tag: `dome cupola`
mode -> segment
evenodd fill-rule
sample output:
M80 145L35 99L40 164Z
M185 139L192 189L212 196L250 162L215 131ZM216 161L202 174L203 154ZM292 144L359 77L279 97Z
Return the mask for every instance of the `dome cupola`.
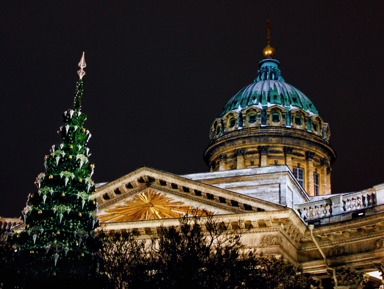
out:
M210 143L205 152L204 157L211 171L216 171L275 165L287 165L309 195L321 195L330 193L330 177L331 165L334 161L336 156L334 150L329 144L330 132L329 125L323 121L314 105L306 95L293 86L285 82L280 70L280 62L273 58L276 50L269 45L263 50L264 58L259 63L259 68L254 82L244 87L230 99L219 116L212 123L209 134Z

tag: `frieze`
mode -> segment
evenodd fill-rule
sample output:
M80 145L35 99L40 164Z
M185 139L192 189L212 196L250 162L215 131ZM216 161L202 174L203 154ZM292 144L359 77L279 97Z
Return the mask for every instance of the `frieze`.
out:
M274 150L269 150L269 153L274 154L282 154L283 152L284 151Z
M343 255L345 252L345 247L343 246L335 246L337 247L330 248L330 250L328 252L328 257L335 257Z
M281 242L281 237L273 235L266 235L261 238L260 245L263 247L273 245L279 245Z

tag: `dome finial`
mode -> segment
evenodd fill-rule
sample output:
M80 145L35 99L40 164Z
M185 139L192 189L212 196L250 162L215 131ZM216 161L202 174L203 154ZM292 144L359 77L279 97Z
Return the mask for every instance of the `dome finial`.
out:
M263 50L263 54L265 58L273 58L276 52L274 48L270 46L270 41L271 23L270 19L269 17L266 21L267 27L267 45Z

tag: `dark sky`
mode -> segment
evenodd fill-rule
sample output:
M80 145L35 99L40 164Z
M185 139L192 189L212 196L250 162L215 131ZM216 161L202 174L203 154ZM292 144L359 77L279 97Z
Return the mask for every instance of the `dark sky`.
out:
M53 144L59 141L56 130L62 125L62 112L72 106L79 59L82 51L86 51L87 62L83 111L89 116L86 125L93 135L89 143L92 154L91 160L97 165L93 179L97 182L111 181L143 166L147 166L178 174L208 171L201 156L208 143L208 133L211 123L232 96L255 78L262 50L266 44L266 17L272 17L272 44L277 50L276 58L281 62L281 70L286 81L302 91L312 100L324 120L331 124L331 143L339 155L333 167L332 184L334 193L362 190L383 182L384 152L383 74L384 60L384 38L383 1L130 1L78 1L0 1L0 93L2 101L1 126L1 167L0 216L17 217L25 204L28 193L36 191L33 183L37 175L44 170L43 159Z

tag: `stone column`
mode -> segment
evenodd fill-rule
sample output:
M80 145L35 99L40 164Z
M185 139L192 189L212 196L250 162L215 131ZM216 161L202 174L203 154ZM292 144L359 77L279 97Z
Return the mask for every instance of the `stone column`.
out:
M313 163L314 153L312 152L306 152L307 171L306 173L307 187L306 185L307 191L307 192L310 196L314 196L314 175L313 177L314 172L314 168Z
M227 170L226 169L226 164L227 156L225 154L221 154L223 155L220 155L219 166L219 171Z
M245 150L243 149L238 149L234 152L236 153L237 165L237 169L241 169L245 168Z
M260 161L259 165L260 167L264 167L267 166L268 152L268 147L266 146L259 146L258 148L260 156Z
M331 194L331 171L332 171L331 167L327 167L326 169L327 175L327 185L328 189L327 194Z
M285 159L285 165L287 165L292 172L293 170L292 160L292 156L293 148L291 147L284 147Z
M329 163L327 159L325 158L324 157L321 161L322 168L321 169L321 175L322 175L320 183L320 194L331 194L330 188L329 175Z

